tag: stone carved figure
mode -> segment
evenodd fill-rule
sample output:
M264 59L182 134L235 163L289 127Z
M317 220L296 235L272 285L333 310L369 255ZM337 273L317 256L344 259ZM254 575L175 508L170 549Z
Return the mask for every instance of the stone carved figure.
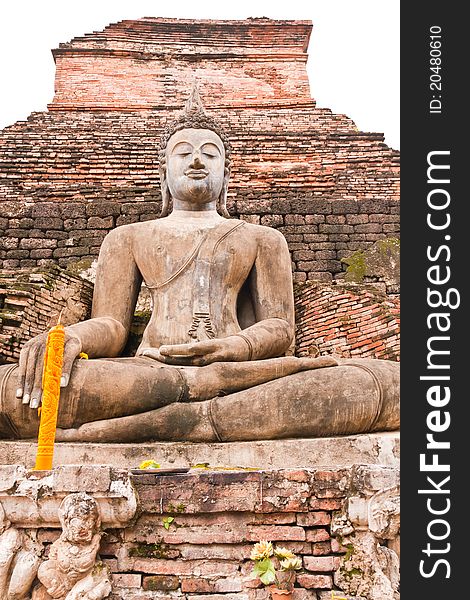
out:
M0 600L28 600L31 586L36 576L40 561L40 555L42 551L42 546L29 536L27 532L12 526L6 517L2 506L0 503Z
M205 112L195 89L181 116L163 133L160 160L163 207L160 219L117 227L105 237L99 256L91 319L67 327L57 441L127 442L148 440L225 441L325 436L398 429L398 405L398 365L385 360L343 360L339 365L332 357L298 358L291 355L295 328L290 254L284 237L274 229L228 218L226 202L230 165L230 148L223 130ZM40 402L45 333L24 345L18 366L0 366L0 437L34 438L38 427L36 409ZM142 279L151 291L153 304L152 314L135 357L120 359L128 334ZM86 352L92 361L76 360L80 352Z
M62 532L59 538L51 545L48 559L39 566L37 577L41 583L33 589L32 600L100 600L107 597L111 591L110 575L106 566L97 559L101 536L100 525L100 518L98 506L94 498L83 492L68 495L63 500L59 509L59 517L62 527Z
M400 507L399 485L378 491L361 503L365 509L354 514L336 516L332 524L332 534L341 536L342 543L348 550L343 558L339 569L334 576L335 584L346 593L371 600L399 600L400 571L399 556Z

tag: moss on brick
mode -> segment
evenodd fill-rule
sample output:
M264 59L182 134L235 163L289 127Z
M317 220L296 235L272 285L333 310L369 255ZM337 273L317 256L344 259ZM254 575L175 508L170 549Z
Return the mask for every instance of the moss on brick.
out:
M347 265L345 278L347 281L359 283L363 281L365 276L367 272L367 266L365 252L362 250L354 252L351 256L340 260Z
M170 548L168 544L160 543L149 544L141 543L129 549L129 557L149 558L166 559L171 558L170 553Z

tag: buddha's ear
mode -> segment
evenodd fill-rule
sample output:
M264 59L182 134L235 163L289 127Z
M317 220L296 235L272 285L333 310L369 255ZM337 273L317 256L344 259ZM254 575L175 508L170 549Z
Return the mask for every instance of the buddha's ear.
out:
M169 212L170 207L171 197L170 191L168 185L166 174L166 165L160 164L159 169L160 180L162 200L162 205L161 212L159 218L167 216Z
M221 192L218 199L217 204L217 208L219 213L226 218L230 218L231 216L226 207L228 190L228 186L230 174L229 169L225 168L224 178Z

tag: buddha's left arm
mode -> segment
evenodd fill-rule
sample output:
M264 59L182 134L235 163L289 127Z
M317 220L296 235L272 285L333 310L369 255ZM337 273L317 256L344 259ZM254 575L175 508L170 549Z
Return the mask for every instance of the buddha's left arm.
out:
M250 276L249 281L256 323L238 334L246 340L250 351L250 359L272 358L283 355L288 349L294 337L295 327L293 289L290 255L285 237L276 230L269 228L259 229L258 250L257 257Z

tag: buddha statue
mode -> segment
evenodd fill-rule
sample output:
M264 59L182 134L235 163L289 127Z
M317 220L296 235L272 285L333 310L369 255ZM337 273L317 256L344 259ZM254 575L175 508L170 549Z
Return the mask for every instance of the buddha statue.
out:
M110 232L103 242L98 261L91 319L66 327L57 441L92 442L185 441L207 442L329 436L399 429L398 364L390 361L334 359L330 356L300 358L293 356L294 310L291 262L287 244L282 234L274 229L230 218L226 206L231 151L224 131L205 111L195 88L182 114L163 132L160 155L160 171L163 206L159 219L120 226ZM18 365L0 366L0 437L33 438L37 435L46 332L24 344ZM120 357L128 336L142 280L152 294L152 313L135 357ZM79 353L87 353L89 360L78 359Z

